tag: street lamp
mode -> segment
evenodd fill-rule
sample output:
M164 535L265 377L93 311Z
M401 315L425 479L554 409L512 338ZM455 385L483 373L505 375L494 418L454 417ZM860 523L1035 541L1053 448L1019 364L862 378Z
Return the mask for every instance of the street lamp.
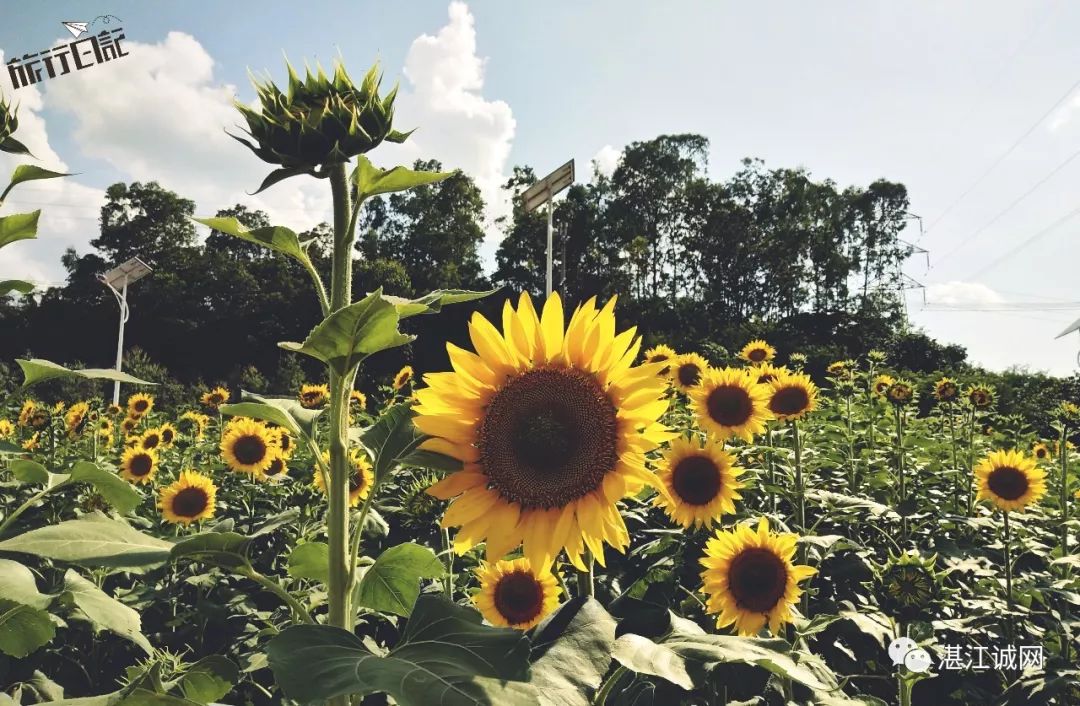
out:
M127 303L127 294L128 286L141 279L152 272L152 269L138 258L134 257L103 275L98 274L98 279L107 286L117 299L120 309L119 330L116 363L115 368L117 372L122 372L122 362L124 329L129 316L129 309ZM120 389L120 383L118 379L114 384L113 403L119 405Z
M547 202L547 222L546 293L549 297L553 288L553 228L552 213L553 207L552 200L554 196L572 184L575 177L575 168L573 158L533 185L522 194L523 202L526 213L530 213L542 204Z

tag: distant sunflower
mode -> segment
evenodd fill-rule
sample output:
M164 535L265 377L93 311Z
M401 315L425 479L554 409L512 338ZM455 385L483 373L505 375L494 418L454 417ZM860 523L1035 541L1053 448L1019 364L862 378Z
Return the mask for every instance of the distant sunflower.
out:
M288 468L286 460L283 456L279 455L272 459L270 465L261 477L262 480L277 481L284 480L288 475Z
M677 388L684 393L688 394L699 385L703 376L709 369L709 364L701 355L692 352L681 354L676 358L672 374L672 380Z
M25 400L22 405L17 420L18 427L30 427L32 419L36 410L36 404L31 400Z
M818 389L809 376L801 373L787 373L777 377L769 383L770 393L768 404L768 409L776 419L783 421L799 419L817 408L817 401Z
M300 402L303 407L309 409L314 409L322 407L329 401L329 390L328 385L324 384L319 385L303 384L298 396Z
M897 406L903 406L908 404L914 399L914 389L910 383L905 380L895 380L886 392L886 399L891 403Z
M181 472L178 480L161 489L158 502L158 507L167 522L186 525L214 516L215 510L216 486L210 478L194 471L186 470Z
M116 417L120 415L124 412L124 409L120 404L110 403L107 408L106 414L111 417Z
M648 350L643 355L645 363L668 363L657 373L663 377L668 377L671 373L671 367L670 363L674 363L678 357L678 355L673 348L663 344L659 344Z
M840 360L829 364L826 369L827 374L834 377L839 377L849 374L851 370L852 362L847 360Z
M201 403L205 406L212 409L217 410L220 406L228 401L230 397L230 393L228 389L221 386L217 386L204 393L200 398Z
M158 427L161 439L161 444L163 448L168 448L172 446L176 440L177 436L177 429L171 423L164 423Z
M220 444L220 450L226 463L232 470L257 476L263 474L274 458L280 454L277 435L272 433L264 423L250 418L236 417L226 430Z
M758 384L752 370L736 368L710 369L703 377L699 386L690 395L699 426L722 441L734 436L750 442L754 435L765 431L767 421L773 416L768 408L770 387Z
M52 408L52 414L57 415L61 414L65 411L66 407L66 403L62 400L56 402Z
M366 396L361 392L357 390L352 390L350 393L350 406L355 403L359 411L363 412L366 408L367 400Z
M144 393L137 393L129 397L127 405L128 413L130 417L138 419L144 417L153 409L154 403L154 399L151 395Z
M349 480L349 497L351 506L357 506L361 500L367 498L374 482L374 476L371 464L363 453L355 449L350 452L348 457L351 469ZM323 474L316 468L314 476L314 485L325 494L326 488L323 479ZM324 462L329 464L330 460L329 452L322 452Z
M672 437L658 420L667 408L664 380L656 375L662 364L632 365L641 345L632 329L616 335L613 298L599 311L593 298L576 308L565 328L561 297L552 293L539 316L528 294L522 293L516 311L508 301L504 304L502 333L480 314L474 314L468 328L478 355L447 344L454 372L425 375L428 387L417 392L415 425L436 439L425 441L423 447L458 458L465 466L434 485L428 492L441 499L455 498L442 521L443 527L460 526L453 545L459 553L485 540L488 561L500 559L521 543L533 567L547 567L563 548L574 565L583 570L582 554L586 546L603 566L605 542L623 552L630 537L615 502L659 481L645 467L645 454Z
M24 440L21 447L24 451L33 451L40 447L40 432L34 432L31 436Z
M1021 452L1011 450L992 452L982 459L974 470L977 489L979 499L989 501L999 509L1005 511L1021 510L1040 499L1047 491L1045 480L1046 472L1038 468L1034 460Z
M131 417L126 417L121 423L121 429L125 434L129 434L133 432L137 427L139 420Z
M51 415L49 411L43 407L36 407L30 419L30 427L34 429L42 429L48 426L51 420Z
M111 436L114 432L114 423L110 418L104 417L99 420L97 426L97 432L100 437Z
M157 471L158 465L158 458L156 452L143 449L136 447L126 449L121 458L121 476L130 482L136 484L150 483Z
M767 518L761 517L755 530L747 523L729 531L718 530L706 543L704 556L700 561L705 568L702 573L703 591L707 596L706 611L717 615L716 627L721 628L732 624L741 636L757 635L767 624L772 634L779 634L780 626L792 621L794 607L802 593L798 583L815 574L816 570L811 567L792 563L798 537L792 533L770 533Z
M1050 447L1046 443L1038 442L1032 446L1032 454L1034 458L1040 461L1044 460L1048 460L1052 458L1053 454Z
M181 415L178 421L178 428L192 440L202 440L210 420L208 416L194 411L188 411Z
M993 404L994 398L994 394L992 389L983 385L976 385L968 388L966 395L969 402L975 409L984 409L988 408Z
M1057 418L1064 423L1071 425L1076 425L1080 420L1080 406L1072 402L1064 401L1059 404L1055 410Z
M1062 452L1062 446L1060 440L1056 440L1053 445L1054 455L1060 456ZM1065 452L1069 453L1075 450L1075 445L1070 441L1066 440L1065 445Z
M15 427L8 419L0 419L0 439L7 439L12 437L15 431Z
M414 372L411 366L406 365L400 369L394 377L392 385L394 390L400 390L410 383L413 377Z
M776 366L770 363L763 363L755 367L751 372L755 377L757 383L767 385L779 376L790 372L786 366Z
M81 401L72 405L65 416L65 423L67 434L69 438L75 438L81 435L88 420L88 416L90 411L88 402Z
M942 403L950 403L956 400L959 396L959 387L956 381L947 377L943 377L936 382L934 388L934 395L937 400Z
M294 440L288 430L282 427L274 427L271 431L277 435L278 445L280 449L281 455L286 460L291 458L296 448Z
M521 558L513 560L503 560L493 564L483 562L476 572L481 588L473 597L478 610L487 621L495 626L526 630L532 628L557 607L561 591L556 578L547 567L537 570L532 567L527 559Z
M163 438L160 429L156 428L152 428L145 431L138 439L138 445L141 449L150 451L154 450L158 450L162 447Z
M745 469L736 466L734 458L724 450L722 444L711 440L701 442L686 438L678 438L672 442L661 461L661 469L657 475L669 492L655 496L653 504L664 509L673 521L687 528L694 526L709 526L722 515L735 512L734 501L742 498L738 491L744 486L738 479Z
M892 376L885 374L880 374L875 377L871 386L872 392L876 395L884 398L887 397L888 390L896 381Z
M748 343L743 347L738 355L744 360L754 365L771 361L776 356L776 349L763 340L757 339Z

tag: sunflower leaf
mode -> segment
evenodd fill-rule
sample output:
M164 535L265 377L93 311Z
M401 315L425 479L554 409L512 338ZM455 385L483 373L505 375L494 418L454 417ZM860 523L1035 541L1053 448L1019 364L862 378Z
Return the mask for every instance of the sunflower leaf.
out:
M577 597L567 602L538 626L534 635L532 649L532 677L529 681L539 689L542 706L589 706L588 692L598 688L611 663L611 654L615 641L616 622L598 601L592 598Z
M308 256L302 247L295 232L282 226L269 226L247 230L235 217L214 217L212 218L191 218L196 222L216 230L252 243L263 246L294 258L303 263L308 263ZM263 189L268 185L264 182ZM289 170L276 170L280 172Z
M73 481L88 483L113 507L122 514L127 514L136 508L142 501L142 495L129 483L125 481L116 474L105 470L90 461L78 461L70 471L70 476Z
M55 634L55 626L48 613L43 610L12 601L5 597L0 599L0 653L19 658L25 657L52 640Z
M444 567L431 549L412 543L401 543L383 552L365 574L358 587L358 604L371 609L408 617L420 592L420 580L426 578L437 578L444 575Z
M40 213L40 209L29 213L14 214L4 217L0 217L0 248L20 240L36 238L37 226Z
M308 355L323 362L340 375L345 376L371 354L406 344L414 340L415 336L403 334L398 330L399 317L396 307L384 298L381 289L357 302L332 313L312 330L303 343L283 342L278 344L283 349Z
M397 306L398 314L402 319L421 314L430 314L440 312L443 306L475 300L491 296L502 288L495 288L487 291L454 290L436 290L416 299L408 299L391 295L383 295L383 298Z
M33 291L35 287L32 283L20 280L4 280L0 282L0 297L4 297L13 292L18 292L25 295Z
M21 563L7 559L0 559L0 594L10 600L42 610L46 609L53 600L53 596L41 593L38 589L33 572Z
M24 164L16 167L12 174L10 182L3 192L0 195L0 203L2 203L10 191L17 185L27 181L71 176L71 174L51 171L34 165Z
M184 697L200 704L207 704L223 697L231 691L239 676L239 669L233 661L221 655L210 655L199 660L187 668L178 686Z
M233 570L251 568L246 554L250 539L238 533L231 532L205 532L187 537L172 545L169 555L170 560L175 561L186 559L205 562Z
M142 533L123 522L117 521L95 512L81 518L39 528L0 542L0 551L23 553L95 568L123 568L129 571L162 564L166 561L173 546L170 542Z
M398 166L388 170L384 170L374 166L366 156L359 155L351 179L357 191L357 202L360 203L372 196L406 190L418 186L434 183L450 177L454 172L433 172L412 170L402 166Z
M220 406L221 413L230 416L243 416L273 423L285 428L293 435L311 438L316 421L323 411L305 409L298 401L287 398L264 398L249 392L242 391L242 402Z
M427 437L414 426L411 417L410 404L400 403L387 408L371 426L359 432L359 441L365 447L372 462L376 482L380 482L394 467L412 454Z
M47 360L39 359L15 359L24 373L23 387L28 387L37 383L56 378L72 376L90 379L97 379L108 380L140 385L155 385L157 384L111 369L88 369L72 370Z
M360 696L375 693L388 693L400 706L476 706L483 703L504 706L534 706L539 700L538 690L527 680L529 643L519 631L484 626L477 612L435 596L420 596L398 645L385 657L376 656L351 632L321 624L289 627L269 642L267 649L270 666L285 696L306 704L348 694Z
M64 576L65 598L69 599L88 621L98 628L105 629L129 640L141 648L149 655L153 654L154 650L142 631L139 613L110 596L88 580L70 568Z

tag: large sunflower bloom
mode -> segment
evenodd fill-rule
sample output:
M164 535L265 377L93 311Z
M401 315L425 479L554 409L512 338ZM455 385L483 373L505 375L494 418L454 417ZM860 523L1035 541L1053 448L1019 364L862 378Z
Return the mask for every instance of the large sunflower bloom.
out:
M716 436L718 440L725 440L734 436L750 442L754 435L765 431L767 421L773 416L768 407L771 387L759 384L753 370L734 368L710 369L704 376L699 386L690 394L699 426Z
M156 452L135 447L131 447L125 450L121 458L121 476L133 484L145 484L151 482L158 469L158 458Z
M457 497L442 520L443 527L459 526L454 548L460 553L485 539L488 562L500 559L521 543L532 567L546 568L563 548L574 565L583 570L582 554L586 546L603 566L605 542L622 551L629 545L629 535L615 502L658 480L645 467L645 453L672 437L658 420L667 408L659 363L632 367L641 345L633 328L616 335L613 298L599 311L593 298L576 309L565 328L561 298L553 293L538 316L529 294L522 293L516 311L508 300L504 305L502 334L480 314L474 314L468 329L477 354L447 344L455 372L428 374L424 379L428 387L418 391L415 424L422 432L438 438L426 441L423 447L458 458L465 466L428 489L441 500Z
M167 522L188 525L194 522L212 517L215 509L216 486L210 478L194 471L186 470L181 472L179 479L161 490L158 503L158 507Z
M680 438L673 441L669 449L664 455L658 476L668 490L667 496L661 494L654 497L654 505L663 508L673 521L687 528L697 525L709 526L722 515L735 512L734 501L742 498L738 491L744 486L737 479L745 470L736 466L733 457L723 449L723 445L710 439L702 443L686 438Z
M778 376L769 383L771 392L768 403L768 409L777 419L783 421L799 419L817 408L817 399L818 389L809 376L801 373L786 373Z
M139 419L147 415L153 409L154 403L154 399L151 395L144 393L137 393L130 396L127 403L128 415L132 418Z
M738 355L744 360L754 365L770 361L776 356L776 349L763 340L759 339L748 343L743 347Z
M157 428L160 435L161 445L164 448L169 448L175 443L178 433L176 427L169 423L164 423Z
M666 365L660 370L658 374L665 377L671 375L671 368L670 363L674 362L679 356L674 349L664 344L659 344L648 350L644 354L644 361L647 363L665 363Z
M688 394L700 384L703 376L709 369L709 365L705 358L698 354L692 352L677 356L671 375L672 380L677 388L684 393Z
M485 619L495 626L514 628L520 630L528 630L537 624L557 607L560 591L556 577L547 567L539 570L532 567L527 559L521 558L514 560L503 560L492 565L485 562L475 571L480 583L480 589L473 597L474 602Z
M17 420L17 425L24 428L31 425L31 421L36 410L36 404L31 400L25 400L22 405Z
M1034 460L1021 452L1010 450L992 452L982 459L974 469L978 498L989 501L1003 511L1018 511L1039 500L1047 491L1045 480L1046 472L1038 468Z
M779 634L780 626L792 621L794 607L802 593L799 582L815 574L817 569L802 565L793 565L792 558L795 552L797 535L792 533L770 533L767 519L762 517L755 530L747 523L731 531L719 531L707 541L701 564L706 568L702 571L703 591L707 596L707 612L717 615L717 628L733 625L740 635L751 636L758 634L767 624L772 634Z
M259 476L263 474L269 467L274 457L280 455L279 439L263 422L248 418L237 417L227 427L220 445L220 450L225 461L232 470Z

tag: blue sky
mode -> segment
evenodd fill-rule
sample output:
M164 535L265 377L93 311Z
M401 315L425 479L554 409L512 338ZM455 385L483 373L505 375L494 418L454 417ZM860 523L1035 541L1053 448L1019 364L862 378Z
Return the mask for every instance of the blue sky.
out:
M710 171L716 179L730 175L745 156L762 157L769 166L801 166L846 186L885 177L908 185L912 211L931 226L918 243L930 251L931 270L922 259L911 259L905 271L925 285L928 302L954 307L1003 308L1013 302L1074 302L1080 216L1027 241L1080 205L1080 159L1068 163L988 228L983 226L1080 149L1080 89L1065 93L1080 78L1079 5L1064 0L1017 3L865 2L510 2L490 0L451 6L446 2L154 3L115 0L99 6L84 2L5 3L0 43L5 59L44 48L66 33L59 22L110 14L121 18L133 53L123 60L13 92L23 105L25 135L42 159L81 173L64 185L39 184L17 193L12 208L44 208L42 241L0 256L0 275L29 273L43 282L59 278L58 255L68 245L83 248L93 234L102 188L117 180L154 179L196 200L202 213L242 200L261 206L287 225L302 226L323 219L328 205L322 185L284 183L256 199L245 198L266 169L220 131L236 122L229 99L251 100L247 69L281 75L283 52L296 62L342 56L355 75L379 58L389 82L403 82L397 124L421 127L411 146L375 154L386 162L431 155L472 174L491 197L491 216L506 206L495 202L496 186L517 163L545 171L574 156L583 179L594 156L606 165L628 141L691 130L711 138ZM1051 340L1080 310L1055 307L999 312L922 310L922 292L910 293L912 318L934 336L966 345L974 359L997 369L1016 363L1063 374L1073 372L1080 339Z

